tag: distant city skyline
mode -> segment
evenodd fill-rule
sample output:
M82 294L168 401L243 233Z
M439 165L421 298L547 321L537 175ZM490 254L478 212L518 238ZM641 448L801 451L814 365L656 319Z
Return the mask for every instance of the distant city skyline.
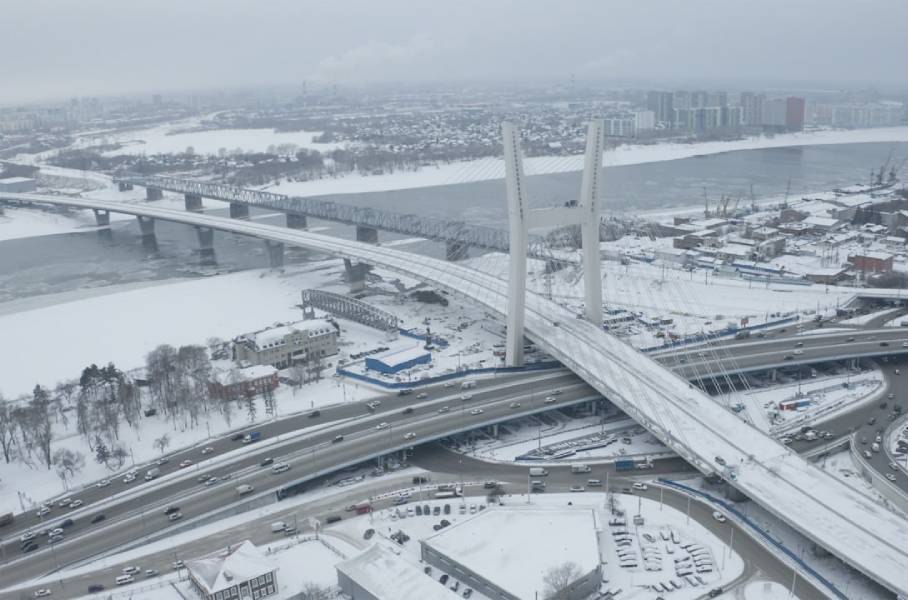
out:
M581 81L637 82L643 88L659 81L693 84L699 81L740 88L772 84L781 88L811 86L837 88L870 85L896 90L908 90L908 76L900 64L908 52L908 38L901 30L908 17L908 3L892 0L806 0L796 3L774 0L747 5L710 0L636 2L624 0L568 6L546 0L530 3L508 0L490 3L475 0L429 9L413 0L350 1L336 4L289 0L267 2L148 0L125 4L107 0L84 0L76 4L37 0L6 5L0 28L0 78L4 83L0 104L112 94L165 93L181 90L316 82L348 85L384 81L415 82L446 81L480 82Z

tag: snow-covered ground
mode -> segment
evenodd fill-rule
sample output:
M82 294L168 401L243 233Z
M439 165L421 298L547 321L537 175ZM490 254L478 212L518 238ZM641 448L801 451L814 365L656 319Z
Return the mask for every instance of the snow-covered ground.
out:
M85 211L81 211L66 215L33 209L4 207L0 219L0 241L82 231L95 228L95 220L92 214Z
M706 142L686 144L680 143L664 143L649 145L623 145L605 152L604 166L617 166L665 161L742 150L810 145L874 142L908 141L908 127L895 127L860 130L831 130L785 134L768 137L754 137L733 141ZM355 173L340 177L303 182L285 182L271 188L277 192L303 196L329 194L396 190L504 178L503 160L497 157L425 167L417 171L404 171L388 174L372 176ZM583 156L533 157L524 160L525 171L527 175L577 171L582 170Z
M884 380L880 370L852 373L808 379L802 382L791 382L764 388L757 388L728 395L728 406L744 405L743 412L751 423L763 431L777 435L793 430L805 423L816 424L856 407L863 400L872 399L882 388ZM811 404L794 410L779 410L780 402L789 400L807 400Z

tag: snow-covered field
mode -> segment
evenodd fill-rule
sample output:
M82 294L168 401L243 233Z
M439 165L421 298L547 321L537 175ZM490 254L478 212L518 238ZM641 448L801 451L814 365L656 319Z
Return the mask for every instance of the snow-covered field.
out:
M860 130L830 130L784 134L768 137L754 137L733 141L706 142L686 144L668 143L649 145L623 145L606 152L604 158L605 167L665 161L742 150L811 145L875 142L908 141L908 126ZM354 193L406 189L504 178L503 159L489 158L425 167L417 171L406 171L374 176L356 173L341 177L302 182L285 182L273 189L278 192L302 196L345 193ZM577 171L582 169L583 156L533 157L524 160L525 172L529 175Z
M81 211L66 215L31 209L5 207L0 215L0 241L59 234L85 230L95 228L95 221L91 212Z

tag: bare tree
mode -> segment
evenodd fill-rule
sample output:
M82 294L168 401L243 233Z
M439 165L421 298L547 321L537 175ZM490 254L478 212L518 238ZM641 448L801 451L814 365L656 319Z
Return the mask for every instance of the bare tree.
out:
M331 600L334 596L332 590L328 587L321 586L313 582L309 582L303 586L299 596L301 600Z
M51 402L49 392L37 384L34 389L28 412L28 432L36 448L39 452L48 469L52 467L51 444L53 436L52 431L50 409Z
M10 463L12 456L12 449L16 438L16 434L18 427L18 421L15 408L0 395L0 444L6 464Z
M162 456L170 444L170 440L169 435L165 433L161 437L157 438L153 442L153 447L161 452Z
M64 382L58 383L55 389L55 394L56 406L59 412L58 417L59 421L64 427L68 426L69 419L66 413L73 405L78 393L78 382L74 380Z
M544 576L543 581L545 586L544 591L544 598L547 600L568 600L571 584L575 582L581 575L581 568L575 563L569 561L549 569Z
M64 448L59 448L53 454L52 460L56 473L61 479L66 489L68 480L81 471L85 464L85 457L80 451L74 451Z

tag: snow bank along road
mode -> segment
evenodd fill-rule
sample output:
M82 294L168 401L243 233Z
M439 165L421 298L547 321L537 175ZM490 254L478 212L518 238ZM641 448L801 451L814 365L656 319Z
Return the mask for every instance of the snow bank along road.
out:
M729 474L723 465L736 467L733 485L795 529L894 592L908 596L904 567L908 564L908 523L814 466L716 404L708 396L646 356L560 306L536 294L527 293L526 333L539 347L564 364L702 472ZM409 253L275 226L144 206L126 206L116 202L5 193L0 198L99 209L184 223L308 248L379 266L429 283L480 304L504 320L507 304L507 281L458 265L422 256L417 263Z

